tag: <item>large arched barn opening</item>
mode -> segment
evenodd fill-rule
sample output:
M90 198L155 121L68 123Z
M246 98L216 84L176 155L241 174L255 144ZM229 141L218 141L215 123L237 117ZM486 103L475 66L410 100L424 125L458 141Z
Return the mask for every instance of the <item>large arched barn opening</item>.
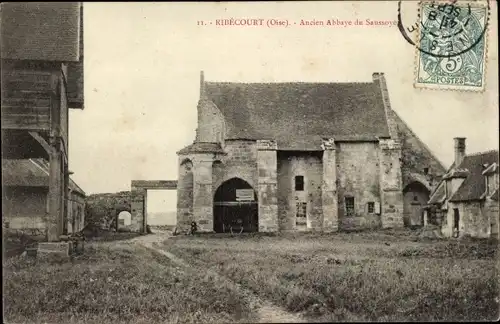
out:
M214 231L218 233L227 232L254 232L258 231L258 204L254 189L244 180L237 178L233 178L221 184L215 193L214 200Z
M403 197L404 203L403 207L404 221L405 225L411 227L417 226L418 227L424 225L423 217L424 213L423 214L424 207L429 199L430 193L426 186L419 182L415 181L406 186L403 191Z

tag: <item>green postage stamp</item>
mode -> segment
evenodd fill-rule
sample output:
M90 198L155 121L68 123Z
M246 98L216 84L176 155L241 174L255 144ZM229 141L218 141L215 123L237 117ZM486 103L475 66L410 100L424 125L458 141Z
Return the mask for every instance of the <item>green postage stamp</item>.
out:
M419 29L415 87L426 88L475 91L483 91L484 87L487 55L488 7L474 3L451 1L438 3L434 1L430 2L421 2L419 10Z

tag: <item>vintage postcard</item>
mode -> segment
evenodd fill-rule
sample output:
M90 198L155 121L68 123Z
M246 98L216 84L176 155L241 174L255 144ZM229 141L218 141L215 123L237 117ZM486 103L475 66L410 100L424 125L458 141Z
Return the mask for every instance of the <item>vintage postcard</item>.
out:
M420 321L494 321L499 319L498 241L500 224L499 195L498 2L487 0L409 1L346 1L218 2L4 2L0 4L2 162L2 207L4 319L6 323L262 323Z

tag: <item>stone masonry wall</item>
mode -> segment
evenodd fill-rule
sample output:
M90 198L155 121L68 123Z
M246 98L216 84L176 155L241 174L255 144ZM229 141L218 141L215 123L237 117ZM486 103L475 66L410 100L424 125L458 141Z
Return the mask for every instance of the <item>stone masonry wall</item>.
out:
M468 236L480 238L485 238L490 236L491 232L491 225L489 215L484 209L481 202L449 202L446 216L447 220L445 224L443 224L441 231L445 237L453 237L454 215L454 209L458 209L460 218L459 221L459 236Z
M322 159L323 173L323 179L321 188L322 192L322 199L321 197L323 219L322 222L322 230L325 232L334 232L339 229L338 200L338 188L337 165L337 152L335 143L333 139L328 139L323 141L322 145L324 150Z
M393 140L380 140L379 146L380 182L381 212L381 220L383 229L384 228L404 227L403 215L404 211L403 204L401 161L401 147L399 143Z
M112 193L107 193L93 194L86 197L85 216L86 223L91 227L95 227L107 230L116 228L116 217L118 213L125 210L132 213L131 203L132 201L132 195L130 191L122 191L124 192Z
M177 189L177 224L178 228L182 230L186 230L190 228L190 223L194 220L193 215L193 164L191 160L186 156L179 156L179 161Z
M212 170L214 159L214 154L206 153L197 153L193 158L193 216L194 220L198 225L198 231L203 232L212 232L214 228L213 223L213 191Z
M486 238L490 237L491 231L491 226L490 222L489 213L485 213L481 202L468 202L463 204L462 202L464 214L460 216L463 218L464 228L464 234L473 237L482 238Z
M47 188L29 187L2 187L2 219L5 229L10 232L22 233L31 236L45 236L46 224L45 217L47 210Z
M202 98L198 104L198 126L196 136L196 141L201 142L222 143L224 138L225 126L224 119L222 114L215 104L208 100Z
M491 236L497 238L499 237L499 228L500 220L499 205L498 201L497 201L487 198L484 204L483 211L483 212L488 218L490 222L491 227L490 232Z
M338 198L338 204L339 224L341 229L351 229L376 228L381 226L380 215L373 213L368 213L368 203L381 203L379 180L379 176L380 170L378 153L379 149L377 143L336 143L337 160ZM345 203L346 197L354 197L355 209L355 214L351 217L347 217Z
M217 158L222 163L222 167L214 173L213 184L213 191L214 193L222 183L232 178L239 178L247 182L256 190L257 186L258 171L257 168L257 146L255 141L247 140L229 140L225 142L225 147L224 149L227 154Z
M258 141L257 165L258 169L258 199L259 229L260 232L275 232L279 230L278 219L277 186L277 146L275 141Z
M309 152L278 152L278 165L277 169L278 175L278 198L279 230L296 230L296 203L307 203L307 229L312 229L319 230L322 226L322 186L322 162L321 158L322 152L317 152L320 154L312 154ZM304 191L295 191L295 176L304 176Z

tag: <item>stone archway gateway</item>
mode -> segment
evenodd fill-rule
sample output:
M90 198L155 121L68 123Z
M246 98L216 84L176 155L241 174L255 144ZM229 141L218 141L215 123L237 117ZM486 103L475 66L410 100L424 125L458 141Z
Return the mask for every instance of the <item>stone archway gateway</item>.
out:
M177 190L177 181L173 180L131 180L131 226L134 230L145 233L147 232L147 190L156 190L160 189L169 190Z
M254 189L244 180L237 178L232 178L221 184L216 191L214 197L214 231L219 233L232 231L235 232L258 232L258 204Z
M430 191L425 185L418 181L413 181L406 186L403 190L403 217L405 225L411 227L424 225L424 207L427 203L430 198Z

